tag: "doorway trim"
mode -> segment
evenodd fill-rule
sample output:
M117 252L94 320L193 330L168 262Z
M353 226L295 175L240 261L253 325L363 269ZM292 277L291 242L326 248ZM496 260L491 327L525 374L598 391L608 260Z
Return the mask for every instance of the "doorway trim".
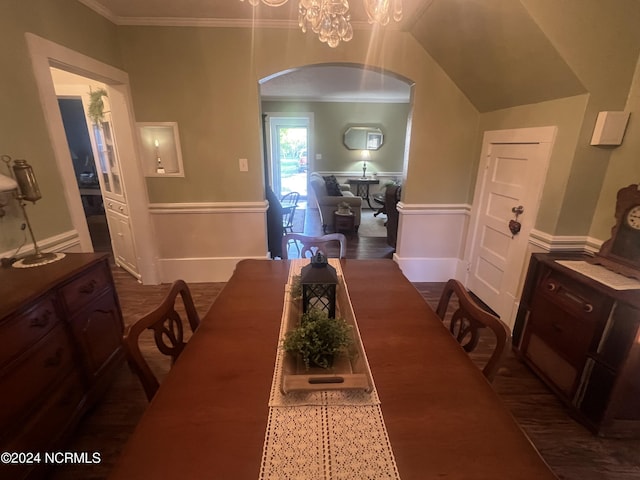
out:
M267 138L267 161L268 169L266 173L270 185L274 188L274 164L273 157L274 153L273 136L272 130L274 126L294 126L301 121L306 122L307 134L307 202L309 201L309 193L308 177L309 173L314 170L314 161L315 157L314 142L314 112L265 112L265 118Z
M77 233L82 252L91 252L93 249L77 183L70 158L65 132L57 102L57 98L50 70L50 66L110 85L116 94L110 99L119 140L119 148L122 152L122 157L131 160L122 163L122 179L129 206L129 211L141 282L145 284L159 284L159 274L156 261L158 254L149 211L146 185L138 157L137 142L128 74L123 71L33 34L25 33L26 40L37 86L58 169L61 176L66 201L73 226Z
M539 175L543 180L538 186L538 190L534 191L535 201L533 205L528 205L527 211L532 214L533 222L531 230L533 230L538 214L541 198L557 132L557 126L539 127L486 131L484 135L473 200L471 212L470 227L466 245L464 262L467 271L463 273L464 284L468 286L472 261L479 248L480 236L479 211L485 191L486 174L489 166L491 146L495 144L539 144L542 148L538 153L537 161L541 162L538 167L542 170ZM500 316L507 325L513 325L519 302L528 261L527 253L530 248L524 251L524 257L519 262L519 281L513 292L508 292L512 298L508 314ZM530 231L527 243L531 243Z

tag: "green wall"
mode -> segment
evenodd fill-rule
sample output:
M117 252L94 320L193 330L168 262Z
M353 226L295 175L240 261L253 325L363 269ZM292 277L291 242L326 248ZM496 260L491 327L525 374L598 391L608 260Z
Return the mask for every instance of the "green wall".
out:
M75 0L1 0L0 7L0 67L2 74L0 82L0 153L16 158L24 158L33 166L43 198L34 205L28 204L27 208L36 238L44 238L68 231L72 226L42 109L25 38L25 32L30 32L117 67L121 66L115 26L111 23ZM15 202L11 201L5 217L0 220L0 252L15 249L22 243L25 233L19 228L23 220ZM0 163L0 172L6 174L5 164Z
M557 133L544 187L538 216L535 227L548 233L556 233L560 212L558 206L563 204L568 179L573 167L574 154L580 133L583 118L588 98L587 94L563 99L510 108L480 115L480 131L484 132L494 130L534 127L557 126ZM478 151L482 149L482 138L479 138ZM586 179L591 182L598 179ZM477 170L477 163L473 169Z
M306 65L335 64L362 65L393 73L414 85L409 115L409 134L405 140L403 201L410 204L466 203L472 201L482 136L485 130L558 124L558 135L536 227L550 234L608 236L616 190L638 180L638 126L632 115L624 145L616 149L589 146L589 141L597 113L602 110L638 109L638 80L633 81L633 96L625 104L640 51L640 11L635 0L621 0L603 16L600 0L553 2L545 0L520 0L586 88L589 94L480 114L450 78L410 34L386 28L378 32L359 30L352 41L332 50L299 30L271 28L117 27L75 0L3 0L0 4L0 66L3 72L0 82L0 153L30 160L40 181L43 199L28 209L39 239L69 231L71 225L23 34L30 32L129 72L136 122L175 121L179 124L186 178L147 178L150 202L252 202L264 200L259 81L277 73ZM22 241L20 212L13 207L0 222L0 252L16 248ZM331 149L322 152L326 170L338 170L344 151ZM238 158L249 158L249 172L239 172ZM397 162L396 145L390 161Z
M383 145L378 151L370 151L369 172L401 172L403 167L404 151L410 105L406 103L361 103L339 102L290 102L262 101L262 109L264 113L277 112L312 112L314 116L314 137L315 154L322 154L322 159L313 161L314 171L334 171L339 172L358 171L361 167L360 151L348 150L343 143L343 135L348 126L363 125L379 127L383 131L384 139Z
M293 29L266 28L262 29L220 28L120 27L119 37L125 69L129 73L137 122L176 121L179 125L186 178L148 178L149 195L152 202L205 202L258 201L264 199L259 81L277 73L306 65L345 63L351 65L366 65L396 74L410 83L415 82L409 154L409 179L404 192L406 201L416 203L461 202L466 200L473 175L469 170L477 130L478 114L468 100L409 34L391 30L374 33L360 30L353 40L337 49L328 48L314 37ZM320 151L327 158L326 169L338 169L344 152L339 149L337 153ZM238 158L248 158L250 172L238 172ZM394 135L389 145L406 139ZM366 118L363 113L353 112L353 119ZM345 119L334 120L343 126Z

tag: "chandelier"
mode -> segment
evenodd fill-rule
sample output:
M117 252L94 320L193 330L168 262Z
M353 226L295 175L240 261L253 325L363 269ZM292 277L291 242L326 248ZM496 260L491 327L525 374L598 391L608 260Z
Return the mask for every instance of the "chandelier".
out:
M318 35L319 39L333 48L337 47L341 41L346 42L353 38L353 28L350 22L350 16L348 0L299 0L298 11L298 23L304 33L309 29ZM392 16L395 21L400 21L402 17L402 0L362 0L367 14L369 23L383 26L388 24ZM255 7L261 2L269 6L276 7L284 5L289 0L248 0L251 5Z

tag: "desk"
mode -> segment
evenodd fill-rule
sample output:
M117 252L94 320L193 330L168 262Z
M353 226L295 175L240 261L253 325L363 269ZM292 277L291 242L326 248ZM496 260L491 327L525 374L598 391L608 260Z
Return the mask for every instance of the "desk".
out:
M404 480L432 478L545 480L555 478L490 385L393 261L386 260L342 260L342 266L363 341L381 402L381 406L400 476ZM272 380L285 284L289 268L288 261L246 260L241 262L162 385L126 446L110 478L114 480L128 480L162 478L258 480L268 413L267 404ZM372 278L385 279L380 282L371 282Z
M373 208L370 202L369 193L369 189L370 185L375 185L380 183L379 179L367 178L359 178L355 179L347 179L347 183L350 185L356 185L356 194L368 203L370 209L374 209Z

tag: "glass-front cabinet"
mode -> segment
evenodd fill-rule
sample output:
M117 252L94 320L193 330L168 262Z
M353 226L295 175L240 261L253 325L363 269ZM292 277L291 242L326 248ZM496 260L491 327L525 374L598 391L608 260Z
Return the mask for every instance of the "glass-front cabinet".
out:
M124 201L119 162L114 138L110 112L106 112L103 119L98 123L93 123L93 130L97 147L99 174L101 178L103 187L103 193L109 196L114 196L117 200Z

